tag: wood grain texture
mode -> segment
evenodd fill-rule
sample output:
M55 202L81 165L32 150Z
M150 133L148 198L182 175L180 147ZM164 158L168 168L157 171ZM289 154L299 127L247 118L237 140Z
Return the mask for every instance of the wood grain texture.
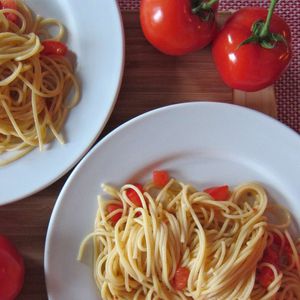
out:
M277 106L276 102L274 86L270 86L260 91L256 92L247 93L242 91L236 90L233 91L233 103L239 105L248 107L262 112L271 116L275 118L277 118Z
M140 29L137 13L123 13L126 39L126 60L124 78L119 97L114 111L105 129L100 138L124 122L140 114L153 109L175 103L204 100L211 101L233 102L233 92L222 82L213 65L209 47L199 52L180 57L168 57L158 52L146 42ZM21 294L17 299L24 300L39 300L47 299L43 268L43 257L45 236L51 212L57 197L68 175L67 175L45 190L16 203L0 207L0 233L5 234L14 242L25 258L26 272L25 284ZM275 115L276 111L275 100L272 88L271 90L271 99L269 93L263 95L258 92L254 108ZM235 95L235 103L242 105L252 106L251 95L238 92ZM221 16L221 20L227 17Z
M216 71L213 64L209 47L197 52L180 57L167 56L161 53L151 46L145 39L139 25L139 15L135 12L127 12L123 14L123 19L125 28L126 50L125 71L122 85L117 105L111 117L110 122L106 128L106 133L116 126L121 124L125 121L147 111L167 105L189 101L197 101L202 100L213 101L232 102L232 90L225 85Z

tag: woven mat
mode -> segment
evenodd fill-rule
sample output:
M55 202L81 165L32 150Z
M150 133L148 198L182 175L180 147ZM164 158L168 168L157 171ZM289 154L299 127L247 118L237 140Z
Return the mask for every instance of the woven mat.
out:
M289 68L287 71L276 84L275 88L276 90L276 96L278 103L278 116L279 120L300 133L300 33L300 1L296 0L292 1L288 0L281 0L276 7L276 12L288 22L292 32L292 39L293 57ZM241 1L237 0L221 0L220 7L221 10L237 9L241 7L250 6L261 6L268 7L269 1L263 0L264 1L252 0L254 1L245 0ZM118 0L121 10L137 10L139 7L139 0Z

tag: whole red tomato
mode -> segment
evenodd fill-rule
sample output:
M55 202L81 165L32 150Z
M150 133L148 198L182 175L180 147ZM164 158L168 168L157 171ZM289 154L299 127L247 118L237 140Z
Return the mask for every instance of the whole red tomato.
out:
M224 27L219 33L214 41L212 48L213 57L217 68L222 78L227 85L234 89L238 89L246 91L256 91L264 88L275 82L286 69L291 58L290 35L290 30L288 26L282 18L275 14L272 17L270 25L270 32L279 34L284 37L286 42L280 41L276 42L273 49L266 49L256 42L252 42L242 45L240 44L252 35L251 29L254 23L260 20L265 20L268 12L263 8L244 8L235 13L227 22Z
M19 293L23 285L24 277L24 266L23 259L12 243L4 236L0 235L0 300L14 300Z
M199 5L207 3L207 1L195 0L141 0L140 7L140 21L145 36L150 43L162 52L169 55L182 55L199 49L204 47L210 43L215 35L216 31L216 24L214 14L218 6L218 2L214 3L210 9L206 10L200 10L198 14L193 13L192 9Z

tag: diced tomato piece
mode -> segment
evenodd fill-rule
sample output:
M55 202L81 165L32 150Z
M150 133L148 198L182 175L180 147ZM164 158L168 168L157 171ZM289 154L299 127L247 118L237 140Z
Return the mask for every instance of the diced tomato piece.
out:
M279 256L277 252L273 249L271 247L267 247L265 250L262 260L264 262L270 263L276 267L280 266L279 265Z
M274 274L272 270L268 267L265 266L258 270L257 276L256 274L256 279L264 288L268 288L268 287L274 280Z
M67 46L63 43L58 41L48 40L46 40L42 42L42 44L44 48L41 53L41 54L48 55L52 55L65 56L68 50Z
M17 4L15 0L1 0L0 3L0 8L3 9L7 8L17 10Z
M280 262L282 266L290 266L293 262L295 259L292 251L291 249L291 253L283 253L280 257ZM295 262L293 269L297 269L297 265ZM299 262L300 260L300 255L298 252L297 256L298 254Z
M163 170L155 170L152 175L153 179L153 182L156 187L163 188L169 181L170 177L168 172Z
M288 239L285 237L284 251L288 254L291 254L289 255L293 254L292 248Z
M278 234L274 233L273 234L273 244L278 245L280 247L282 243L282 240Z
M123 205L121 204L110 204L108 205L107 206L107 210L109 213L113 212L118 209L123 209ZM115 214L115 215L110 218L112 219L110 219L113 224L115 224L119 221L122 216L122 212L119 212Z
M132 189L128 189L126 192L127 197L131 200L130 201L138 207L142 207L142 203L140 198L136 191ZM141 192L142 193L144 192L143 187L141 184L133 184L134 186L138 188Z
M223 185L225 186L220 186L208 188L202 191L210 195L214 200L221 201L225 201L229 199L230 195L230 193L228 185Z
M0 5L0 9L10 9L17 10L17 5L16 1L12 0L1 0ZM16 14L12 13L5 13L5 17L10 21L17 24L18 20L18 16Z
M181 291L179 290L184 290L182 289L186 288L188 279L190 272L188 268L184 267L179 267L176 271L175 273L174 280L173 284L175 289Z
M283 241L278 234L274 233L273 236L273 244L274 244L280 248L283 246L284 252L286 252L288 254L292 254L292 249L290 244L289 241L286 236L283 237ZM282 245L283 244L285 245Z
M0 300L11 300L16 298L22 288L24 280L24 264L23 259L13 244L4 236L0 235Z

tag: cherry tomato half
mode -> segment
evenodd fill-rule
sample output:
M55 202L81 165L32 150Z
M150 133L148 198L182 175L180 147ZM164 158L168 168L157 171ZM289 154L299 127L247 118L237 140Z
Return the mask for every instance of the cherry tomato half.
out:
M275 82L286 69L291 58L290 37L290 29L284 20L274 13L270 25L270 32L280 34L287 40L287 45L283 42L277 42L274 48L270 49L263 48L260 44L252 42L241 46L239 45L250 37L252 25L259 20L265 20L268 12L265 8L244 8L235 13L227 22L224 27L219 33L213 43L212 52L216 66L224 82L231 88L246 91L256 91L264 88Z
M22 256L18 252L12 243L4 236L0 235L0 300L14 300L19 293L23 285L24 279L24 264Z
M216 33L217 28L214 16L205 20L198 15L192 13L192 0L141 0L140 11L140 20L143 31L146 38L152 45L165 54L178 56L203 48L211 42ZM212 6L212 11L217 10L218 2Z

